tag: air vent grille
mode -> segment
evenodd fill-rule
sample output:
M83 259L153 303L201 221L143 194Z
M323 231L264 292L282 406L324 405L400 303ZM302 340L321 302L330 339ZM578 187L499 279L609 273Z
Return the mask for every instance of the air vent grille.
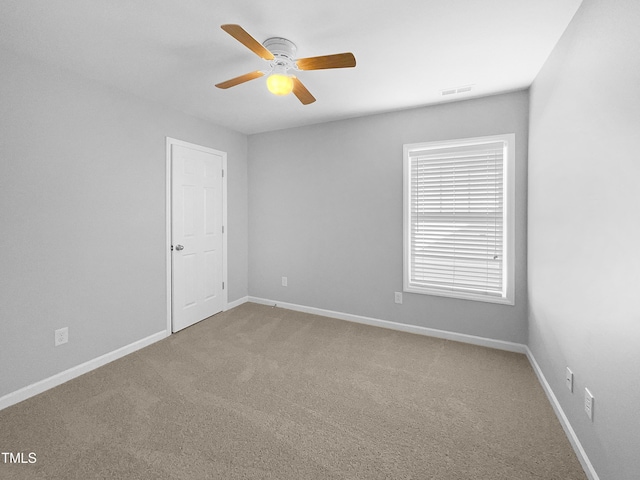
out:
M454 87L442 90L441 91L441 95L444 96L456 94L459 94L468 92L472 90L473 85L466 85L464 86Z

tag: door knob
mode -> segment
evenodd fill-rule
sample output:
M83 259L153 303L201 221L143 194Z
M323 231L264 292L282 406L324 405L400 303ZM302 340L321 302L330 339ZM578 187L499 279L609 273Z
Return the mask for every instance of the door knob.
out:
M176 245L175 249L178 251L180 251L184 249L184 246L179 244L177 245Z

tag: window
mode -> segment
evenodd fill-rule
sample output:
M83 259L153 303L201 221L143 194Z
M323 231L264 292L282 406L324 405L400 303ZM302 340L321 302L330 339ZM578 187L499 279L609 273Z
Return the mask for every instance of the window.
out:
M404 145L404 291L514 305L514 134L486 137Z

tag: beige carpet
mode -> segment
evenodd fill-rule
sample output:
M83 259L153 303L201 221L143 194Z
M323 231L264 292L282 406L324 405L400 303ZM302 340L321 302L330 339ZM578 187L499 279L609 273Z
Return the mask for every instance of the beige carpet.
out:
M153 345L24 402L0 411L0 451L36 453L37 463L12 465L0 462L0 479L506 479L586 479L583 471L525 356L249 303L213 317Z

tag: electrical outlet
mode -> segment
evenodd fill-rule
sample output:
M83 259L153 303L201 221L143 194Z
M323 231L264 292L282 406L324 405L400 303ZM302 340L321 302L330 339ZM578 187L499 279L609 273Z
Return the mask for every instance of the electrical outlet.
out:
M585 389L585 398L584 405L585 411L590 420L593 421L594 398L590 391L586 388Z
M566 370L565 382L567 387L569 391L573 393L573 373L569 367L567 367Z
M283 276L282 279L282 285L283 287L287 287L288 285L288 281L287 277Z
M65 328L58 329L54 331L54 342L55 346L58 346L64 344L68 342L68 327L63 327Z
M395 292L395 303L397 304L401 304L403 303L403 299L402 292Z

